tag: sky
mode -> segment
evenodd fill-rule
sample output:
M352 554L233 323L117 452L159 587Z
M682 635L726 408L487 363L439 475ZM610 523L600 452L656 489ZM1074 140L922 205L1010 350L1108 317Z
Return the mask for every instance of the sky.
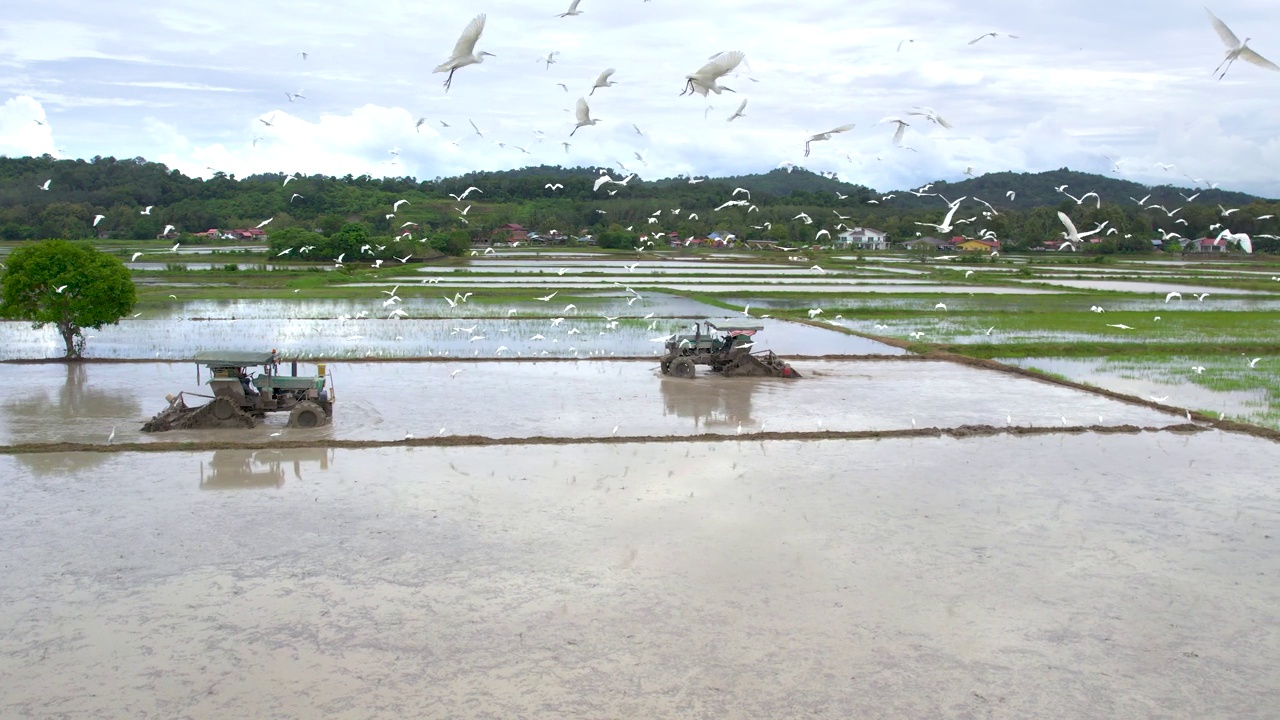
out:
M1151 184L1200 185L1280 197L1280 73L1238 61L1221 82L1212 73L1226 51L1199 3L1179 0L970 0L966 2L878 0L580 0L581 15L560 18L570 0L404 1L178 0L107 3L98 0L47 0L8 5L0 30L0 155L145 157L195 176L287 172L431 178L541 164L611 167L647 178L763 173L786 161L884 191L1000 171L1035 172L1066 167ZM1272 0L1231 0L1211 9L1261 55L1280 63L1280 4ZM447 93L434 67L447 59L467 22L482 12L488 19L477 49L495 54L461 70ZM720 51L744 52L747 60L721 82L735 93L679 96L687 77ZM586 96L597 123L570 136L577 98ZM802 152L806 138L850 122L853 128ZM933 107L952 127L947 129L908 113L916 106ZM614 84L587 96L597 75L615 67ZM898 148L888 116L910 122ZM745 99L745 118L726 120ZM554 65L539 62L555 50Z

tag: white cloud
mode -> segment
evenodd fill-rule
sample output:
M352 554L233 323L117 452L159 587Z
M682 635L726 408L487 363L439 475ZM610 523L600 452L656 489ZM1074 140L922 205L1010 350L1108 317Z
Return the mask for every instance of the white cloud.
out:
M36 156L55 153L55 147L51 128L44 110L40 103L30 96L19 96L8 100L0 108L0 155L17 156Z
M844 0L706 0L696 3L583 0L581 17L555 18L563 8L514 0L488 0L488 24L478 47L497 55L460 70L448 95L431 69L446 57L475 6L388 0L373 14L354 4L228 0L212 15L202 0L171 0L162 7L64 0L58 14L37 3L18 6L0 47L0 62L18 63L23 71L5 88L38 98L58 116L59 142L73 155L141 156L165 160L186 171L368 173L427 177L532 164L625 164L648 177L764 171L787 159L885 190L962 177L963 170L1109 169L1103 154L1124 159L1122 177L1154 183L1169 179L1154 162L1171 162L1231 187L1280 197L1272 123L1280 110L1275 74L1239 63L1222 83L1209 76L1223 52L1197 1L1169 0L1158 11L1095 0L1047 0L1041 3ZM727 84L739 92L709 99L678 97L684 78L718 50L743 49L749 61ZM1264 35L1252 47L1280 59L1280 37L1264 37L1266 28L1278 26L1277 7L1267 0L1239 0L1225 19L1241 36ZM956 126L948 132L915 119L906 136L915 153L892 147L892 130L875 122L915 105L931 105ZM568 109L605 67L615 67L617 84L589 98L600 125L579 130L567 154L561 146L573 125ZM800 157L804 137L850 121L858 127ZM729 124L724 121L742 98L750 98L747 117ZM173 131L137 133L146 117ZM972 46L967 41L992 30L1022 36L987 38ZM561 53L549 70L536 61L554 49ZM283 95L305 89L306 100L288 104ZM487 132L483 139L471 133L469 118ZM256 122L277 112L275 129ZM421 115L430 119L419 133L413 124ZM399 146L398 163L386 151Z

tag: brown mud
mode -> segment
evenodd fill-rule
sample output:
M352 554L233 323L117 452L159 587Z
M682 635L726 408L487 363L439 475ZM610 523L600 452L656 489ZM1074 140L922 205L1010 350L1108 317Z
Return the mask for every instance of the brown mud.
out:
M490 437L478 435L453 435L425 438L408 437L397 440L346 440L327 438L268 441L195 441L100 444L59 442L0 445L0 455L80 452L109 453L141 452L148 453L205 451L229 449L253 450L314 448L359 449L398 447L467 447L539 445L552 446L588 444L705 443L890 439L948 437L957 439L1000 436L1033 436L1067 434L1076 435L1088 433L1133 435L1147 433L1192 434L1209 431L1218 424L1181 423L1162 427L1127 425L1088 425L1057 427L970 425L948 428L920 428L893 430L825 431L766 431L731 435L715 433L675 436L655 435L592 437ZM1280 440L1280 433L1242 424L1240 432L1272 440ZM1268 434L1251 433L1246 430L1261 430Z

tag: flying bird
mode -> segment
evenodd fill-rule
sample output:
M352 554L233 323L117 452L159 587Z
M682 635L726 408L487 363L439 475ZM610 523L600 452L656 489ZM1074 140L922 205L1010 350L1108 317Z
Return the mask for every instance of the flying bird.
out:
M47 191L50 189L51 179L47 179L44 183L37 186L40 190Z
M577 122L569 137L571 137L575 134L577 129L586 126L598 124L599 120L590 118L590 110L587 102L585 98L580 97L576 104L575 113Z
M485 51L475 52L475 47L485 27L486 15L482 13L474 18L464 29L457 42L450 58L439 65L434 69L434 73L449 72L443 84L446 93L451 86L452 79L456 70L469 65L482 63L484 56L495 56Z
M936 124L944 128L950 129L952 126L936 112L933 108L925 106L915 106L913 110L908 112L908 115L924 116L927 120Z
M811 136L805 143L804 156L808 157L810 153L810 143L820 141L830 140L833 135L845 132L853 128L855 124L846 124L825 132L818 133Z
M566 12L558 14L557 16L562 18L570 16L574 16L582 14L582 11L577 9L581 1L582 0L572 0L571 4Z
M893 123L897 125L895 133L893 137L893 143L896 145L901 145L905 130L910 124L897 117L888 117L881 120L876 124Z
M596 89L613 86L617 83L609 78L616 72L616 68L608 68L600 73L600 74L595 81L589 95L593 95L595 90Z
M741 63L746 55L740 51L720 52L693 74L686 76L686 86L681 95L696 93L705 97L710 91L718 95L724 91L735 92L730 88L722 86L718 84L719 79L731 72Z
M988 32L968 42L968 45L973 45L986 38L987 37L998 37L1002 33L994 32ZM1013 39L1018 39L1020 36L1008 34L1003 34L1007 37Z
M731 122L738 118L746 117L744 111L748 101L747 99L743 99L738 107L732 115L726 121Z
M152 210L154 206L147 206L139 213L142 215L150 215Z
M1237 59L1242 59L1257 66L1274 71L1280 71L1280 67L1263 57L1246 45L1252 38L1246 38L1242 43L1237 37L1227 26L1227 25L1206 8L1206 12L1215 30L1223 42L1227 49L1225 58L1213 72L1220 81Z
M96 227L106 216L101 214L98 214L94 216L92 227Z

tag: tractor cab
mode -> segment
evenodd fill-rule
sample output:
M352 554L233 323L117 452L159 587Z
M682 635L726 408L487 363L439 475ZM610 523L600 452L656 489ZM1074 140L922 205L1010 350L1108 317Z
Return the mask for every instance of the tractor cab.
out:
M759 325L718 325L711 321L705 321L694 326L695 333L674 335L667 340L661 366L662 374L691 379L696 373L695 365L703 365L726 376L753 376L800 377L794 370L771 351L753 352L754 336L764 328Z

